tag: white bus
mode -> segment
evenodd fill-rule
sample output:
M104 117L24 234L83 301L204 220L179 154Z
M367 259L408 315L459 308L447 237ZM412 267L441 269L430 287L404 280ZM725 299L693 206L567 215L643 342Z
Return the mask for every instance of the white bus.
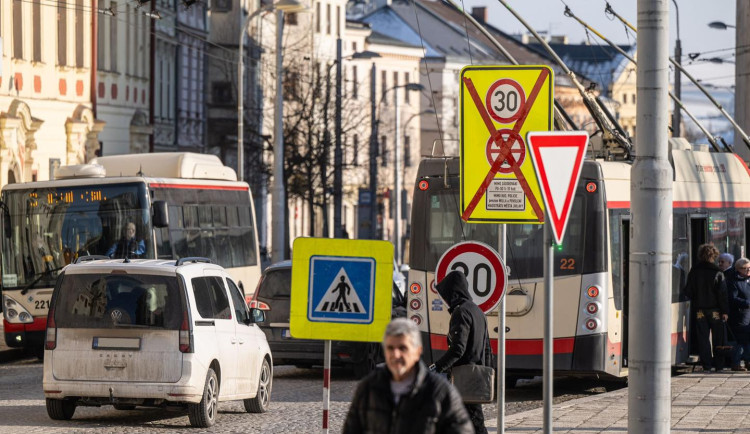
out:
M631 162L588 159L584 163L564 241L555 249L554 370L561 375L607 375L624 378L628 371L628 278L630 227L630 184ZM671 139L670 160L674 169L673 216L673 233L673 279L671 288L655 288L672 294L672 361L675 366L690 361L689 304L680 294L690 267L696 260L697 246L708 242L738 258L745 255L750 235L750 171L734 153L712 153L699 147L693 148L683 139ZM498 247L497 224L467 224L460 219L459 158L427 158L421 162L417 176L411 226L408 316L418 324L423 334L427 362L433 362L447 350L448 309L433 288L437 260L453 244L466 240L477 240ZM505 262L510 271L506 293L506 364L509 381L542 373L544 298L542 225L508 224ZM497 352L497 312L487 315L493 351Z
M111 254L127 225L134 224L140 248L134 249L127 255L133 258L171 259L195 256L207 257L227 269L248 298L256 288L261 270L252 197L248 185L237 180L234 170L223 165L217 156L188 153L154 153L99 157L87 165L63 166L56 171L55 180L5 185L0 196L3 221L1 242L2 248L2 289L4 332L7 346L41 349L51 294L60 269L81 256Z

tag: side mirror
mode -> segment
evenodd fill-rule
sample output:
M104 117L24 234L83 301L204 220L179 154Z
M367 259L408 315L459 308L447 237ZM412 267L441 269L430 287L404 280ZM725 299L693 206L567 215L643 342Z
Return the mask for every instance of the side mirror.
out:
M167 203L164 201L154 201L152 204L153 219L153 223L154 227L159 228L168 227L169 222L168 213Z
M255 308L251 308L250 311L250 322L253 323L262 323L266 321L265 313L263 310Z

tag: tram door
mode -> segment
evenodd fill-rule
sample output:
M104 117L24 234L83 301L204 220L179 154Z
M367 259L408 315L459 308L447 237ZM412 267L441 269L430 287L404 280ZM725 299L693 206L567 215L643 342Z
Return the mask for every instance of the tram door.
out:
M621 361L623 369L628 366L628 335L629 303L629 253L630 231L630 220L623 218L620 223L621 239L621 246L620 265L622 280L622 359Z
M689 241L690 245L690 261L691 267L699 262L697 252L700 245L706 243L708 235L708 230L707 217L703 216L690 216L690 237ZM697 352L698 347L694 330L692 310L691 309L689 324L689 354L693 355L698 353Z

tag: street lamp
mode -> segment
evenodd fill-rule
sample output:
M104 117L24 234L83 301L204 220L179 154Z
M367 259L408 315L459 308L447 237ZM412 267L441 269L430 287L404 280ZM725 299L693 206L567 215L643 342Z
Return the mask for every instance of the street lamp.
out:
M259 14L273 10L291 12L301 12L307 9L306 7L295 0L280 0L275 3L264 6L256 10L245 18L242 24L239 37L238 54L238 94L237 98L238 106L238 141L237 145L238 169L238 176L240 181L244 180L244 115L243 117L244 106L244 39L247 32L247 27L251 20Z
M725 30L728 28L736 28L735 26L727 24L723 22L719 21L714 21L709 23L708 24L709 27L714 29Z

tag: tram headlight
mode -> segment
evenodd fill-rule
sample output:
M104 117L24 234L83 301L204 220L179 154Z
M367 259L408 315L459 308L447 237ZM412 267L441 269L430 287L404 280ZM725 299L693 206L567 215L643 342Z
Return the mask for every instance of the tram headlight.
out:
M587 295L592 298L597 298L600 292L598 287L596 286L589 286L591 287L587 288Z
M5 319L9 322L14 323L33 323L33 317L22 305L12 298L6 295L3 295L3 302Z
M7 308L13 308L17 304L14 300L9 297L5 296L3 296L3 305Z
M415 295L420 293L421 291L421 286L419 283L415 282L410 285L410 292Z
M19 319L20 321L25 323L29 322L33 322L32 317L29 313L25 312L21 312L19 315Z
M6 317L9 321L14 319L18 316L18 312L14 309L11 308L6 310Z

